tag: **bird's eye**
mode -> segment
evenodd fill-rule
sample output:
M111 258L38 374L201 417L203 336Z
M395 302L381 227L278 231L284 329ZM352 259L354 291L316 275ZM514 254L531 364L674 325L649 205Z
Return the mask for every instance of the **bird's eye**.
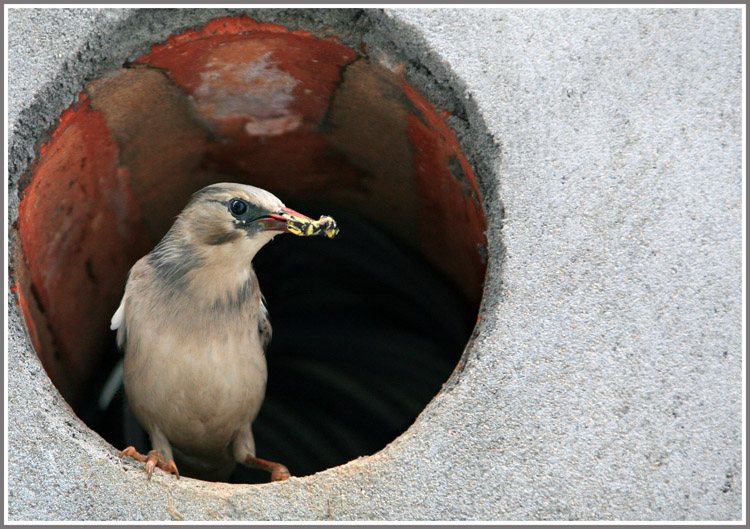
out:
M229 209L231 213L235 216L241 216L245 214L248 210L248 204L244 201L240 199L232 199L229 203Z

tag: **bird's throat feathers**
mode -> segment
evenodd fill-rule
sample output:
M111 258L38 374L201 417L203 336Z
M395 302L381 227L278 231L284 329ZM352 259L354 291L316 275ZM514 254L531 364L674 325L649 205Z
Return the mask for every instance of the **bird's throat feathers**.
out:
M242 239L230 240L222 244L209 245L200 243L183 231L179 219L170 231L147 257L147 262L151 266L165 293L169 296L183 295L195 302L209 304L215 310L226 308L237 308L251 298L260 296L257 278L252 266L252 260L258 250L272 238L273 234L252 240Z

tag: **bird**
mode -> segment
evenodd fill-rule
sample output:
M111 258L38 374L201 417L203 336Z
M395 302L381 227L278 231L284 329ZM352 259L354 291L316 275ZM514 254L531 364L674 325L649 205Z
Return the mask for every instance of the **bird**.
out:
M251 261L259 250L281 232L302 236L322 235L333 239L339 229L332 217L322 216L317 221L286 207L280 199L268 191L250 185L224 182L210 185L195 192L160 242L132 266L127 277L121 302L110 322L119 348L124 353L123 380L128 405L150 439L152 451L142 455L131 445L120 452L144 464L149 481L155 469L211 481L226 481L238 463L270 472L270 481L284 481L292 475L285 465L256 457L252 426L264 399L267 380L266 352L272 335L271 320Z

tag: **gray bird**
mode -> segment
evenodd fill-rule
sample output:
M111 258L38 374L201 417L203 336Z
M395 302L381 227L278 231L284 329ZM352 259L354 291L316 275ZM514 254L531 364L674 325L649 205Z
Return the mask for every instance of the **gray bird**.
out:
M155 466L178 476L177 462L183 474L213 481L226 480L237 463L271 472L271 481L284 480L291 476L285 465L256 458L252 426L264 399L267 376L265 352L271 338L271 328L265 303L251 262L256 253L277 234L287 232L302 236L321 235L332 237L339 233L334 220L327 216L315 221L286 207L278 198L263 189L234 183L217 183L196 192L160 243L130 269L121 304L112 318L111 328L117 331L118 346L125 352L123 378L128 402L135 416L150 436L152 450L145 456L128 446L122 453L145 463L149 480Z

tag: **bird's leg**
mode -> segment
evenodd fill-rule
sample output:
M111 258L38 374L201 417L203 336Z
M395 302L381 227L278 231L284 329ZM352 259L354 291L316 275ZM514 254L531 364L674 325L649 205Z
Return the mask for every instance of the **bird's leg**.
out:
M291 475L287 467L279 463L269 461L248 455L243 462L248 467L267 471L271 473L271 481L281 481L289 479Z
M133 446L129 446L121 452L119 457L129 456L138 461L145 464L145 469L149 480L150 480L155 466L169 473L174 473L178 480L180 477L179 472L173 459L167 462L165 457L158 450L150 450L146 456L139 453Z

